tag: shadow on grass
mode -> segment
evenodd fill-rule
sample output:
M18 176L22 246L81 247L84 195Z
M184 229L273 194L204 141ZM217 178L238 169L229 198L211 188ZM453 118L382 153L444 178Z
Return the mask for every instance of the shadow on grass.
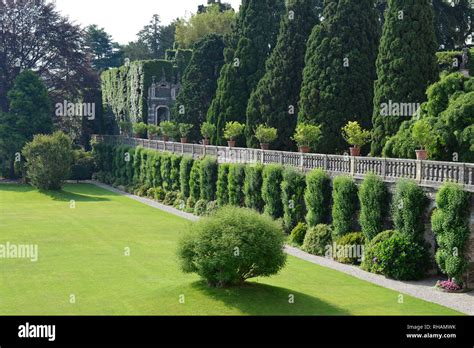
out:
M220 289L209 287L205 281L198 281L191 284L193 288L216 300L223 302L228 306L236 308L248 315L272 315L279 316L283 315L304 316L331 315L350 315L350 313L340 308L316 298L290 289L252 282L248 282L244 286ZM294 298L294 303L290 303L290 298Z
M96 196L95 192L90 195L86 195L63 190L57 191L53 191L39 190L39 192L50 197L55 201L65 201L69 202L69 201L73 200L77 202L99 202L110 201L110 199Z

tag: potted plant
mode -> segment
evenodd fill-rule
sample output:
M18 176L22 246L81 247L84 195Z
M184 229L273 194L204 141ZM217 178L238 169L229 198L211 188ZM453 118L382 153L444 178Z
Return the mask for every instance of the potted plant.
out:
M134 123L133 126L133 133L136 138L140 138L142 139L146 137L147 130L147 126L145 123L141 122L137 123Z
M161 132L160 127L159 127L155 125L148 125L148 138L151 140L156 140L160 134Z
M321 125L299 124L296 129L293 139L297 144L301 153L309 153L312 148L318 143L322 135Z
M181 134L181 143L187 143L188 141L188 139L187 138L193 126L192 124L181 123L178 125L180 136Z
M255 132L255 136L260 143L260 146L262 150L268 150L271 143L277 139L277 129L263 125L259 125L256 130Z
M353 122L349 121L346 126L342 128L342 137L353 147L350 147L350 156L360 156L361 152L361 147L368 143L371 137L370 131L362 129L359 123L355 121Z
M216 131L216 126L213 124L209 122L204 122L201 126L201 133L203 137L203 145L209 145L210 141L209 140Z
M228 146L231 147L235 147L236 142L235 139L244 133L245 125L239 123L239 122L234 121L232 122L227 122L224 131L224 138L228 140Z
M167 142L170 138L176 134L176 124L170 121L164 121L160 123L160 126L163 137L163 141Z
M415 150L416 154L417 160L428 160L428 153L427 148L432 144L434 135L433 134L433 130L429 122L425 119L421 119L416 121L413 127L412 136L415 142L420 146L420 150Z
M121 135L130 136L132 132L132 126L131 122L124 121L120 121L119 124L120 131Z

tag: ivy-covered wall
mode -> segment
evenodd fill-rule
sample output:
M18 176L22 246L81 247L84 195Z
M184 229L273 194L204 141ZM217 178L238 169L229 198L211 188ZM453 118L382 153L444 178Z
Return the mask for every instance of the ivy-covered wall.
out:
M136 122L147 122L147 107L148 89L152 83L154 75L158 81L165 75L167 81L176 81L183 76L184 72L188 65L192 54L192 50L176 50L168 56L170 60L160 60L138 61L132 62L127 66L110 69L102 73L101 78L101 84L104 115L113 119L117 122L123 121Z

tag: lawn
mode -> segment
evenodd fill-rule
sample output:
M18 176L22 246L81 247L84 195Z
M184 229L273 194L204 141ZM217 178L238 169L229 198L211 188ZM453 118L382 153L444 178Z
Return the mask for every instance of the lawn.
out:
M178 267L175 253L178 239L188 227L190 222L147 206L130 199L90 185L67 185L61 193L42 193L26 185L0 185L0 244L37 244L39 252L38 262L22 259L0 259L0 315L457 315L456 311L407 296L401 304L398 293L332 270L289 256L287 266L280 274L271 278L256 279L244 287L229 289L209 289L197 276L183 274ZM75 207L71 208L71 200L75 200ZM294 303L290 303L289 297L294 298Z

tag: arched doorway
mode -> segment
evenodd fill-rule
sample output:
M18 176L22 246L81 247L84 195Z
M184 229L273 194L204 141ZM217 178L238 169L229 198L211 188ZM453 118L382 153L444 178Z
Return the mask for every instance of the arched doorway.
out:
M161 122L170 120L170 111L168 106L164 105L161 105L157 107L155 111L155 115L156 125L159 125Z

